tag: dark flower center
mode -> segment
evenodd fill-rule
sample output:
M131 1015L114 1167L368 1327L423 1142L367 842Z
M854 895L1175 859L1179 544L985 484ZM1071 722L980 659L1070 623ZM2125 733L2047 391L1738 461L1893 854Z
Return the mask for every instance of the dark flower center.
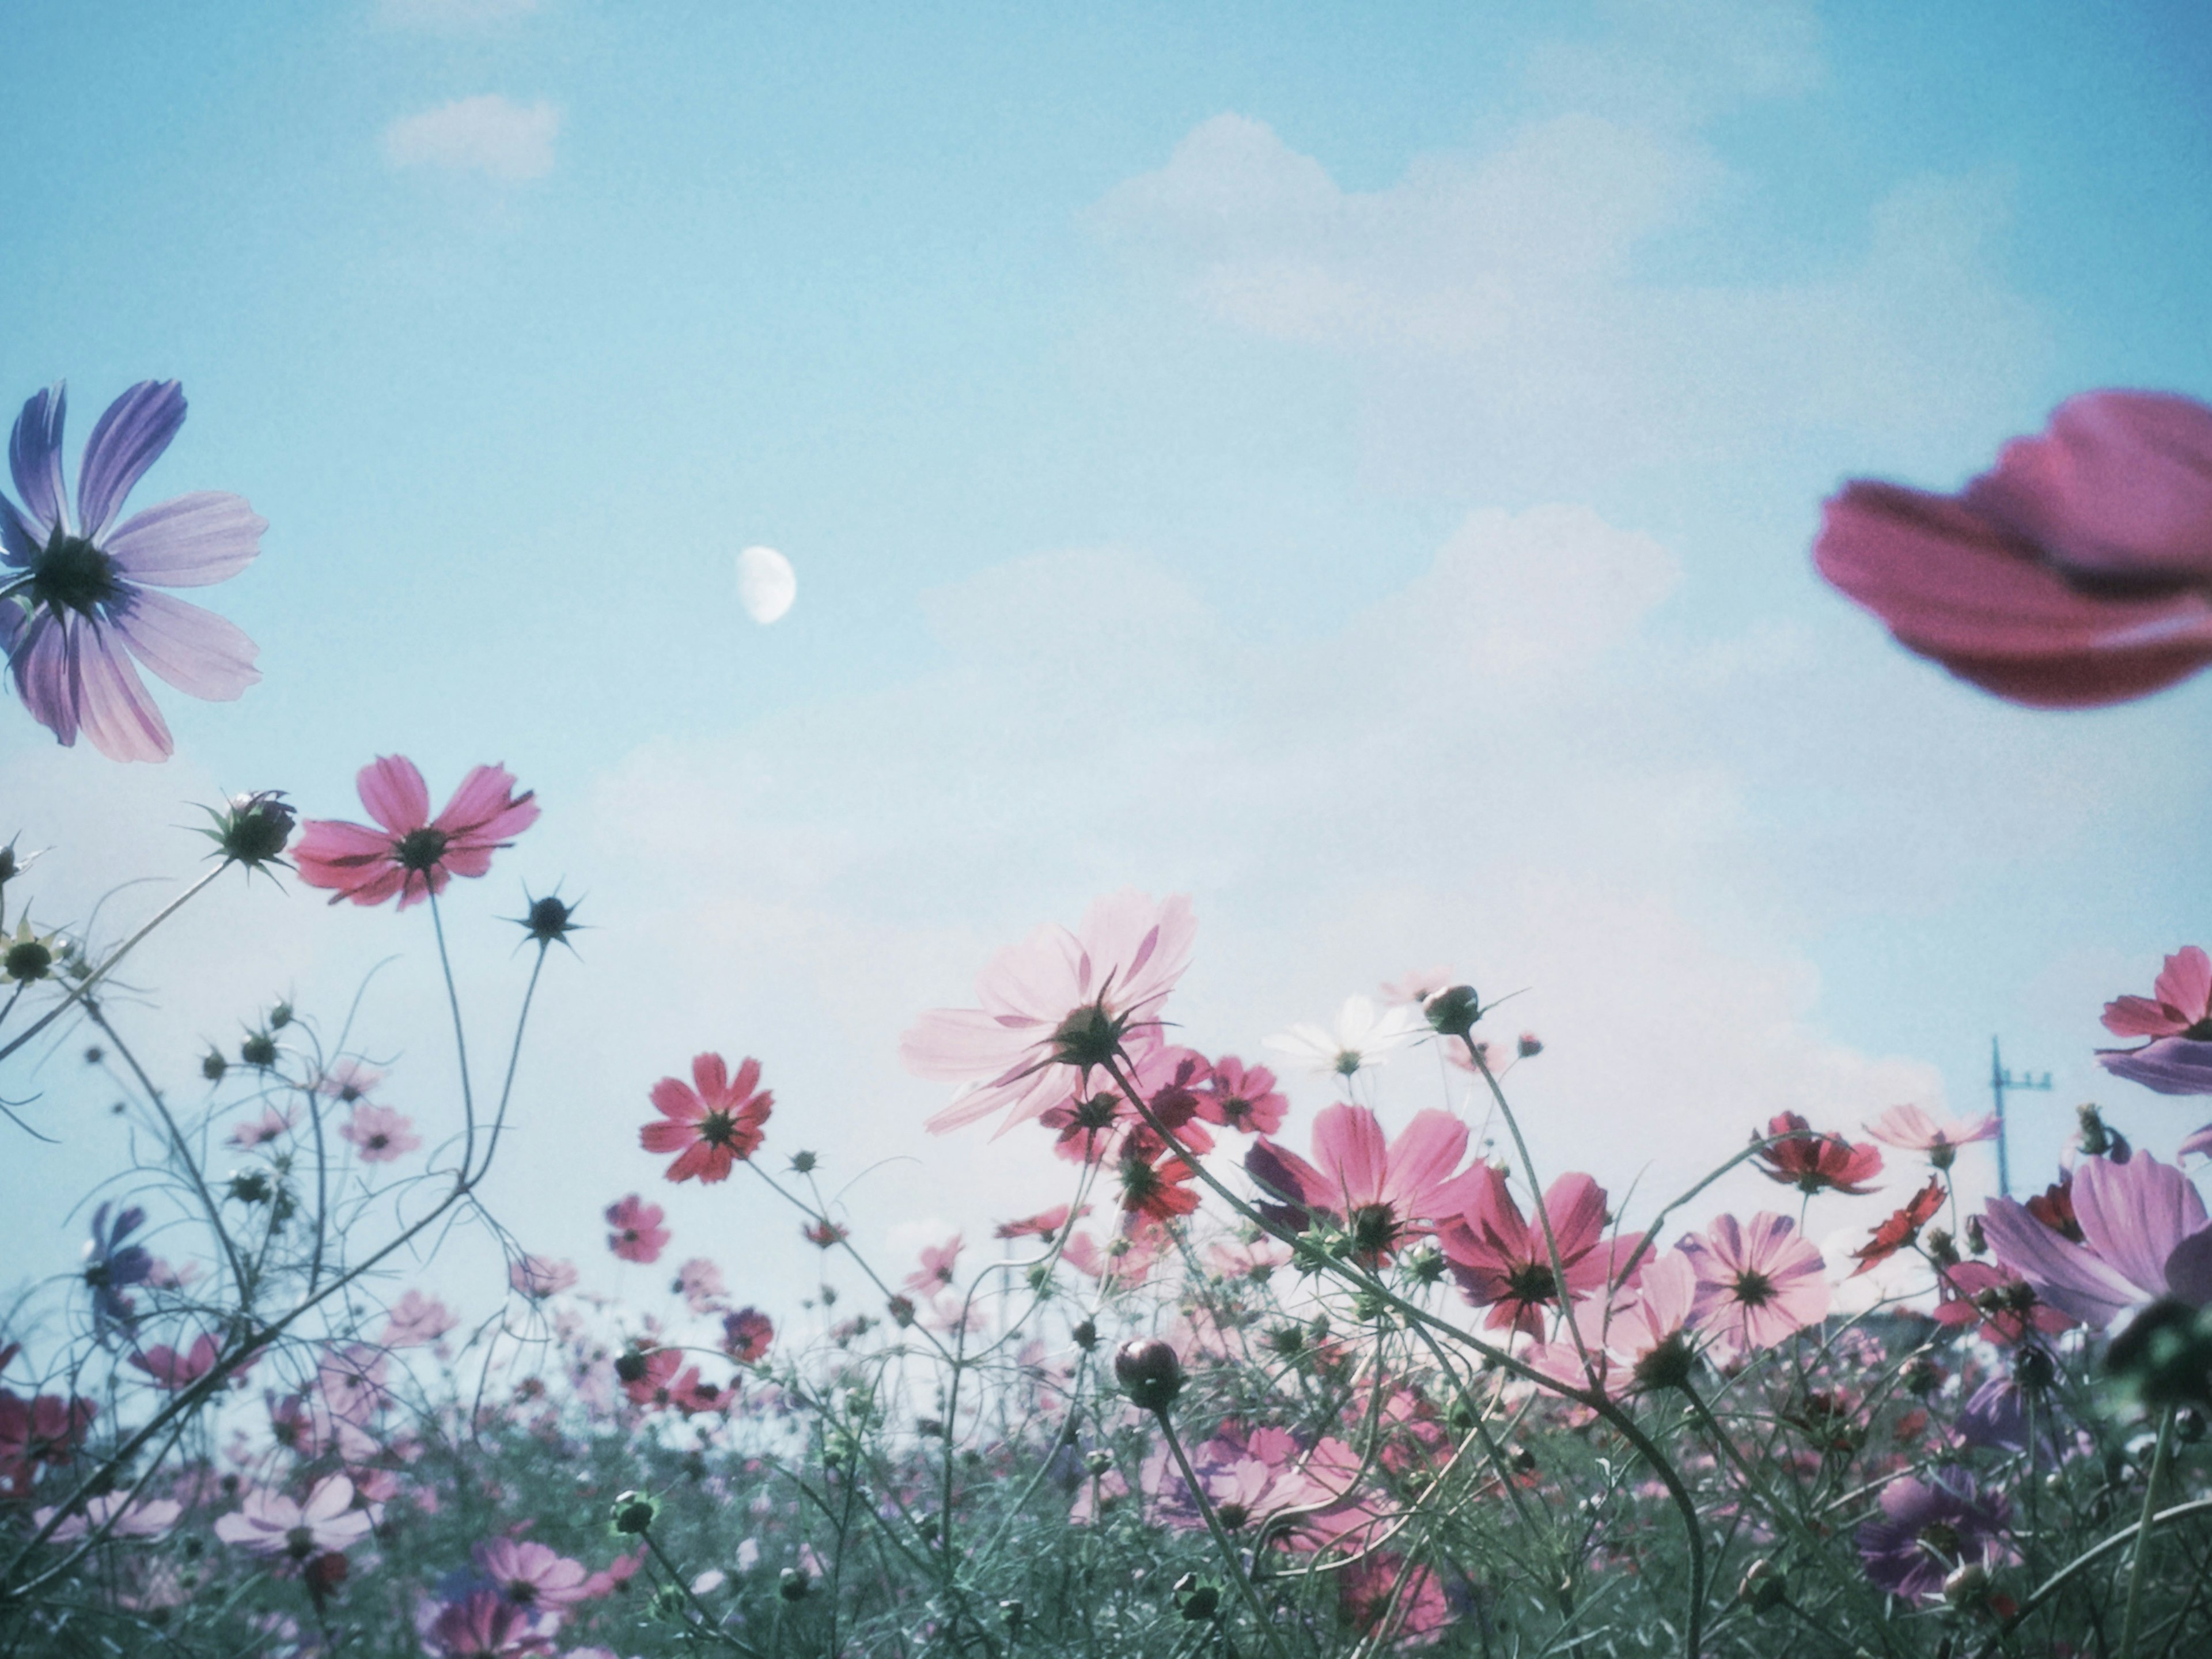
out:
M316 1551L314 1535L311 1528L302 1525L290 1528L286 1534L286 1547L289 1553L295 1560L304 1560Z
M1528 1262L1517 1266L1508 1277L1508 1285L1512 1300L1530 1304L1552 1301L1557 1294L1557 1280L1550 1266L1547 1263Z
M1233 1125L1250 1115L1252 1109L1252 1102L1242 1097L1231 1096L1221 1098L1219 1105L1225 1119Z
M12 945L7 950L0 969L9 981L20 982L33 981L46 977L52 968L52 953L47 945L39 940L23 940Z
M1753 1309L1763 1307L1775 1295L1775 1285L1767 1276L1754 1269L1747 1269L1738 1275L1733 1286L1735 1297L1743 1306Z
M2191 1024L2181 1035L2186 1040L2200 1042L2212 1041L2212 1015Z
M1940 1519L1930 1522L1921 1528L1917 1535L1919 1543L1938 1555L1948 1559L1957 1558L1961 1540L1958 1529L1948 1522Z
M1124 1030L1123 1023L1107 1012L1102 1002L1081 1006L1066 1016L1049 1040L1054 1060L1086 1069L1103 1066L1114 1056Z
M114 560L83 538L64 534L58 528L34 562L29 591L34 604L43 604L54 611L72 611L88 615L100 606L112 604L125 594L125 586L116 578Z
M1355 1248L1364 1254L1373 1255L1389 1249L1395 1239L1400 1227L1390 1206L1377 1204L1361 1206L1354 1211L1351 1218L1350 1231ZM1549 1294L1551 1278L1547 1268L1545 1272L1546 1295Z
M1097 1132L1112 1127L1117 1114L1117 1102L1114 1097L1103 1093L1083 1099L1074 1109L1074 1119L1076 1126L1087 1131Z
M1250 1519L1249 1511L1244 1504L1231 1500L1217 1506L1217 1517L1224 1529L1233 1531L1239 1529Z
M394 849L395 859L406 870L428 873L440 862L449 843L449 838L445 832L432 826L426 826L409 832L399 839Z
M1694 1356L1685 1337L1679 1332L1668 1334L1658 1345L1638 1360L1633 1373L1638 1383L1648 1388L1679 1387L1689 1381L1693 1367Z
M390 1145L390 1137L383 1133L377 1133L371 1136L367 1144L368 1149L374 1151L383 1150Z
M533 1605L537 1597L537 1588L532 1582L519 1579L510 1582L507 1587L508 1598L520 1606L527 1607Z
M730 1145L735 1139L735 1126L732 1116L728 1112L718 1111L708 1114L698 1124L699 1137L709 1145L720 1147Z

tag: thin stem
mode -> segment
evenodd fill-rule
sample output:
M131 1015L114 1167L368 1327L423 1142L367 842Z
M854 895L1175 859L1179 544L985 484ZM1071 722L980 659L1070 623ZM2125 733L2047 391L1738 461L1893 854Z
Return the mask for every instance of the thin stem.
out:
M465 1141L461 1167L465 1181L470 1178L477 1137L477 1123L462 1015L442 924L441 909L435 890L429 892L428 898L441 968L454 1029L465 1115Z
M2135 1545L2119 1651L2119 1659L2135 1659L2156 1518L2156 1498L2170 1453L2177 1408L2168 1405L2161 1415Z
M0 1060L5 1060L70 1007L85 998L140 942L221 875L229 866L227 860L203 876L139 928L64 998L15 1036L0 1046Z
M1978 1650L1975 1659L1989 1659L2019 1626L2079 1573L2126 1545L2143 1530L2144 1522L2140 1521L2105 1539L2064 1565L2038 1588ZM2149 1524L2164 1525L2195 1516L2212 1515L2212 1497L2180 1504L2148 1517Z
M513 1085L517 1072L524 1033L550 942L541 941L519 1011L508 1060L483 1159L488 1169L494 1157L507 1110Z
M1156 1408L1154 1414L1184 1482L1254 1619L1276 1659L1286 1659L1280 1640L1242 1564L1239 1553L1224 1531L1178 1439L1165 1407Z

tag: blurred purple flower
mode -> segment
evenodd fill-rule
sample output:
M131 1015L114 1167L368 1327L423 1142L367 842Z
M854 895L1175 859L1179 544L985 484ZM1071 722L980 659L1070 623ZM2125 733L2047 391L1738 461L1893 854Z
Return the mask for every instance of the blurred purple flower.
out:
M2212 1303L2212 1231L2202 1198L2181 1170L2140 1153L2124 1164L2097 1157L2083 1160L2073 1177L2071 1200L2083 1242L2076 1245L2015 1201L1990 1199L1982 1221L1991 1250L1998 1261L2024 1277L2041 1300L2100 1329L2125 1310L2167 1296L2198 1308Z
M1889 1482L1879 1499L1883 1518L1862 1524L1856 1539L1869 1579L1879 1588L1902 1597L1915 1600L1940 1593L1945 1578L1959 1566L1971 1562L1990 1567L2010 1555L2002 1536L2008 1509L2001 1493L1979 1494L1970 1474L1950 1470L1926 1481L1907 1475Z
M146 1248L122 1242L144 1223L145 1211L133 1205L111 1214L112 1206L103 1202L94 1212L90 1236L84 1249L85 1264L82 1275L93 1297L95 1329L103 1332L110 1325L129 1328L135 1319L133 1301L125 1292L129 1287L146 1281L152 1274L155 1261Z
M151 507L117 526L114 520L131 487L164 452L184 421L186 405L178 381L143 381L123 392L97 422L79 465L76 524L70 520L60 456L66 398L60 385L29 398L13 428L9 463L21 507L0 495L0 643L24 706L67 747L82 730L102 753L117 761L166 759L173 749L170 732L130 659L133 658L185 694L208 700L233 700L258 680L253 642L226 619L149 588L206 586L232 576L256 556L264 523L240 495L198 491Z

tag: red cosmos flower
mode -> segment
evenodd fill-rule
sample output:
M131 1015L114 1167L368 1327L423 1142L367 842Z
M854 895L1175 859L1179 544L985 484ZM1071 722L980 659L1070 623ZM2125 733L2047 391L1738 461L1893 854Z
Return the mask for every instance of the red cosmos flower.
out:
M665 1172L666 1180L678 1182L695 1176L708 1184L726 1180L735 1162L749 1159L763 1141L762 1126L772 1114L773 1093L757 1089L761 1069L758 1060L747 1057L732 1081L721 1055L706 1052L695 1058L692 1070L696 1089L672 1077L664 1078L651 1089L651 1102L666 1121L646 1125L640 1132L640 1143L648 1152L679 1154Z
M1853 1278L1866 1272L1914 1242L1921 1230L1941 1208L1945 1194L1940 1177L1931 1176L1927 1185L1905 1206L1879 1224L1868 1244L1851 1253L1860 1265L1852 1272Z
M1795 1113L1784 1113L1769 1121L1767 1135L1790 1137L1759 1153L1753 1160L1770 1178L1785 1184L1794 1184L1808 1194L1830 1189L1850 1195L1863 1195L1873 1189L1864 1183L1881 1172L1884 1164L1879 1149L1870 1146L1854 1146L1838 1135L1812 1131L1807 1119Z
M1277 1079L1270 1069L1262 1066L1246 1066L1237 1056L1227 1055L1214 1062L1206 1089L1199 1095L1196 1115L1208 1121L1246 1133L1273 1134L1280 1128L1287 1109L1287 1099L1276 1087Z
M433 820L426 785L417 768L404 757L382 757L358 773L357 788L363 805L380 829L342 821L307 820L291 852L307 885L333 890L332 904L346 898L367 907L398 895L401 909L443 890L452 876L478 877L489 872L492 854L534 823L539 813L532 792L514 794L514 779L501 766L477 766L469 773L441 812Z
M2084 1243L2084 1235L2075 1213L2072 1193L2073 1177L2069 1175L2047 1187L2044 1194L2027 1199L2023 1206L2028 1215L2048 1229L2075 1243Z
M2212 408L2178 395L2106 390L2071 398L2057 410L2045 433L2006 444L1994 468L1952 497L1865 480L1853 481L1828 502L1814 560L1826 580L1884 620L1901 644L1975 684L2021 704L2056 708L2097 706L2142 696L2191 674L2212 659Z
M1195 1170L1179 1157L1170 1157L1155 1164L1141 1155L1125 1156L1119 1167L1122 1207L1126 1212L1143 1215L1160 1222L1192 1213L1199 1207L1200 1194L1186 1185L1195 1178Z
M99 1409L92 1401L43 1395L27 1401L8 1390L0 1389L0 1497L27 1494L39 1463L58 1464L68 1461Z
M610 1228L609 1248L619 1259L647 1265L657 1260L672 1236L662 1224L665 1212L659 1206L645 1203L640 1195L632 1193L605 1209L605 1217Z
M839 1224L825 1220L817 1220L806 1225L802 1231L802 1236L810 1243L824 1250L833 1248L849 1237L849 1230Z
M1941 1298L1932 1317L1946 1328L1980 1323L1982 1335L1991 1342L2008 1345L2020 1342L2031 1330L2049 1335L2082 1322L2039 1297L2025 1279L1992 1262L1967 1261L1949 1267L1938 1274Z

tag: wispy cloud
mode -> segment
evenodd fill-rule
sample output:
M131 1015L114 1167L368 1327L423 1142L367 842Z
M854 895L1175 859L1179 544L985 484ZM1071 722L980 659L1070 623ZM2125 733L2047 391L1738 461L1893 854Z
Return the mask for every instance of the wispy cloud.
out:
M473 172L505 183L541 178L551 171L562 114L556 106L543 100L523 107L498 94L479 94L397 119L384 131L383 144L386 158L395 167L428 167L458 172Z

